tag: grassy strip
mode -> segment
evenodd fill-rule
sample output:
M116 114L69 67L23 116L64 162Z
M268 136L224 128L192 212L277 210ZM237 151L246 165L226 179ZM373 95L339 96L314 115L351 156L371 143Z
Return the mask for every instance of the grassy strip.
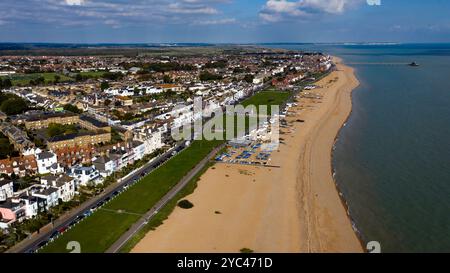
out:
M249 98L242 102L242 105L245 107L249 105L254 105L258 107L260 105L280 105L284 102L289 98L290 94L289 92L273 91L265 91L257 94Z
M214 162L210 162L194 177L190 181L179 193L160 210L158 214L151 219L146 226L145 226L130 239L120 250L121 253L127 253L131 251L145 236L148 232L154 230L161 225L169 216L173 211L177 205L178 201L187 196L193 193L196 188L197 188L197 184L201 177L209 168L215 164Z
M101 78L107 73L109 72L105 71L90 71L88 72L81 72L79 73L80 75L88 78L92 78L96 79Z
M220 145L221 141L194 141L191 146L170 160L164 165L151 173L138 183L133 186L103 207L104 209L117 211L117 213L110 212L106 213L103 209L98 211L42 249L42 252L58 253L67 252L66 247L68 242L72 241L76 241L80 243L84 252L92 253L103 252L110 246L140 218L139 215L123 213L123 212L142 214L146 212L157 202L190 171L204 158L209 154L211 150Z
M52 72L47 72L49 73L43 73L21 74L14 74L9 76L5 76L1 78L10 78L13 85L14 86L24 86L29 85L31 80L35 80L41 77L43 77L45 81L46 84L55 82L55 77L57 74L60 78L59 81L62 82L72 81L73 79L62 74L60 74Z

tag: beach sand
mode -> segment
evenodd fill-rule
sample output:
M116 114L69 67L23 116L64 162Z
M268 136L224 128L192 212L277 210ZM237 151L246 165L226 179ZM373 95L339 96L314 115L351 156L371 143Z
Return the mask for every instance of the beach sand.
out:
M351 112L351 91L359 85L352 69L342 64L337 58L338 70L316 83L320 88L311 91L307 98L298 98L298 106L291 108L287 118L291 128L281 128L283 143L278 150L273 153L269 164L280 168L233 165L218 163L202 176L194 193L187 197L195 206L191 209L185 210L177 207L165 222L155 230L148 233L135 247L132 252L142 253L153 252L238 252L243 248L248 248L258 252L362 252L363 249L352 227L344 206L341 201L332 176L331 159L331 152L337 133ZM298 122L299 118L305 122Z

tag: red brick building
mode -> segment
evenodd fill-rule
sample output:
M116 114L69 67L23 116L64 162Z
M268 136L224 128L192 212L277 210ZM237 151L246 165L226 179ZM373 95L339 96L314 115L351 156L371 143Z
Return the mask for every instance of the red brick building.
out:
M34 155L24 156L16 157L0 160L0 173L10 175L14 174L20 177L23 177L27 175L33 175L37 173L38 168L36 160Z

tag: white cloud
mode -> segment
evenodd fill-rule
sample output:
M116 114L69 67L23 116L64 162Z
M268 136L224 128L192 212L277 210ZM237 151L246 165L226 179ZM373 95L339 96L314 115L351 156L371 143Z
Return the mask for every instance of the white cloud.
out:
M224 18L226 19L208 20L203 20L194 22L193 25L222 25L233 24L237 22L238 21L234 18Z
M169 11L174 13L185 14L217 14L218 12L215 8L203 5L198 5L196 4L194 5L177 2L178 3L173 3L168 6ZM190 2L185 2L188 3Z
M65 0L65 2L67 5L74 6L80 6L85 4L85 0Z
M348 7L354 4L364 2L364 0L298 0L294 1L284 0L268 0L264 6L260 13L260 18L266 21L273 22L280 21L284 19L292 18L307 17L311 15L320 13L337 14L343 13L346 9Z
M100 24L116 28L120 27L149 25L184 24L193 24L203 20L212 24L221 24L231 23L219 18L225 17L220 9L224 5L232 3L232 0L19 0L2 0L2 9L0 9L0 19L3 21L35 24L39 23L46 24L50 23L56 26L84 26Z

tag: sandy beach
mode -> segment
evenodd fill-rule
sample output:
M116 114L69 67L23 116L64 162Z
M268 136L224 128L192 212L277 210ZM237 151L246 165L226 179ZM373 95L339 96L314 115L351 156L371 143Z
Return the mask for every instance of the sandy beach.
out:
M342 65L340 60L335 59L339 69L318 82L319 88L309 91L298 98L298 106L291 108L287 118L290 128L281 128L281 137L284 143L272 155L270 165L279 166L274 168L225 164L217 163L202 176L194 193L185 198L195 204L192 209L185 210L177 207L164 224L149 233L136 246L132 252L238 252L243 248L248 248L258 252L363 252L362 247L352 227L333 180L331 164L331 152L337 133L351 112L351 91L359 85L352 68Z

